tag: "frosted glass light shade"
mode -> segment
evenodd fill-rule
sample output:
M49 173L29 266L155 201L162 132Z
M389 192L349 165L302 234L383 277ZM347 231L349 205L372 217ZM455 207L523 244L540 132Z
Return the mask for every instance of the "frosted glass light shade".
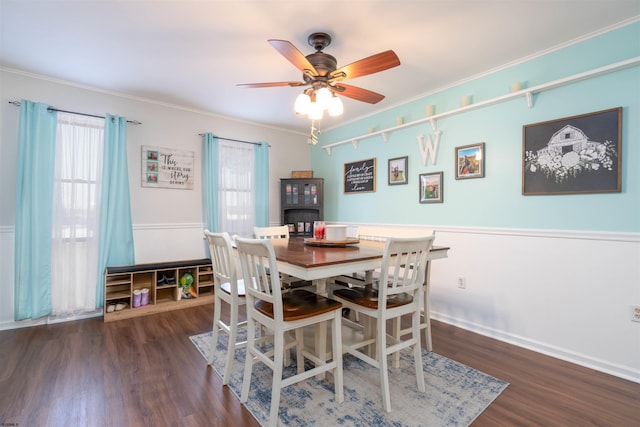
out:
M332 95L329 89L325 87L324 87L317 90L316 95L316 103L318 103L322 109L327 109L329 105L329 103L332 97Z
M307 115L309 112L311 101L310 97L306 94L302 92L296 99L294 106L295 113L299 115Z
M308 114L309 119L314 120L321 120L323 116L323 109L319 104L318 102L311 102L309 108L309 116Z
M343 112L343 104L340 98L336 96L332 96L329 101L328 108L329 115L332 117L338 116L342 114Z

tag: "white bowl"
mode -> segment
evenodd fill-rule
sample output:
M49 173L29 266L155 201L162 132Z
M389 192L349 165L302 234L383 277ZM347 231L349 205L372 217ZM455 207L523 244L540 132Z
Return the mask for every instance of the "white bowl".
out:
M344 225L326 225L325 230L325 240L332 241L342 241L346 240L347 227Z

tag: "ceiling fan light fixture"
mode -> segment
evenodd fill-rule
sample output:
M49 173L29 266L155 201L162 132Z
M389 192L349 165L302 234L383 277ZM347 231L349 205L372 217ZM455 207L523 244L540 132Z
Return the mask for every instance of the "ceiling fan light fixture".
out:
M329 99L328 110L329 114L331 117L335 117L343 114L343 104L340 98L334 95Z
M314 120L321 120L323 116L323 109L321 105L317 102L311 102L309 106L309 111L308 115L309 119Z
M301 93L303 94L299 94L295 101L294 108L295 113L299 115L305 115L309 114L311 99L309 95L305 93Z
M336 94L359 101L375 104L384 99L384 95L366 89L344 84L342 80L351 79L377 73L400 65L400 61L395 52L389 50L358 60L340 68L335 57L325 52L324 49L331 44L331 36L323 32L315 32L310 35L307 40L310 46L316 51L306 56L301 52L290 42L286 40L273 39L267 40L281 55L302 72L302 81L288 81L261 83L239 84L238 86L257 88L286 86L293 87L308 86L304 93L298 96L294 104L294 110L297 115L305 115L314 121L322 120L324 109L333 117L343 114L344 109L342 101Z
M320 106L323 110L328 108L329 104L330 101L332 97L332 93L330 91L327 87L321 87L320 89L316 90L316 101Z

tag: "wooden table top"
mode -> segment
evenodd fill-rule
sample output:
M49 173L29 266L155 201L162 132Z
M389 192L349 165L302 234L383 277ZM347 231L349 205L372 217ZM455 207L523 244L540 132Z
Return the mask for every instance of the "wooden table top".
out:
M276 260L305 268L310 268L319 267L365 260L382 258L384 251L384 242L362 241L355 245L349 245L345 247L326 247L306 245L303 237L294 237L287 239L272 239ZM445 247L433 247L431 252L442 251L446 252L449 248Z

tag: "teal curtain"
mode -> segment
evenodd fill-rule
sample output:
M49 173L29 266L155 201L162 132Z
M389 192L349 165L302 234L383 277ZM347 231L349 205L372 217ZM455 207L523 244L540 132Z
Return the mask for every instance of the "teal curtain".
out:
M256 221L256 226L264 227L269 225L269 161L268 144L263 142L255 146L255 181L254 185L256 197L255 198L255 207L256 211L255 215Z
M14 317L16 321L31 318L38 318L51 313L51 240L55 147L57 124L57 112L48 110L48 105L21 100L18 140L16 218L15 223L15 271L14 284L15 288Z
M116 265L127 265L135 263L128 174L126 130L127 123L125 118L107 114L105 119L102 181L100 207L99 246L98 259L98 284L96 294L96 307L102 307L104 303L104 271L107 266Z
M202 167L203 173L203 206L206 228L213 232L217 232L219 227L218 206L217 200L218 196L218 166L219 162L218 147L218 138L211 133L205 133L203 140L203 163Z

